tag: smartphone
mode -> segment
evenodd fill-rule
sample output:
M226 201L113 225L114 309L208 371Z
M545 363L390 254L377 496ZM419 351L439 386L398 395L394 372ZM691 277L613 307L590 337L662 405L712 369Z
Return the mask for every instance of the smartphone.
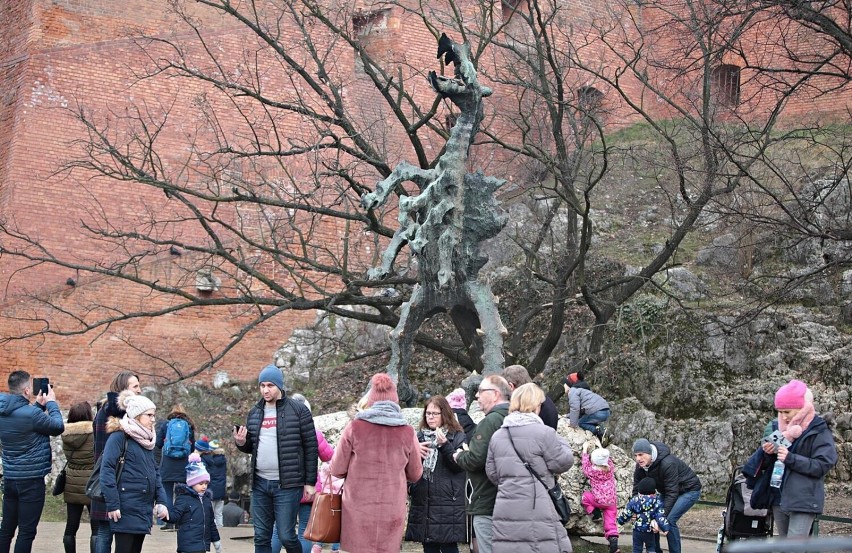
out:
M240 427L240 425L234 424L234 432L238 432Z
M38 395L39 392L46 395L49 391L49 377L38 377L34 378L33 377L32 390L33 395Z

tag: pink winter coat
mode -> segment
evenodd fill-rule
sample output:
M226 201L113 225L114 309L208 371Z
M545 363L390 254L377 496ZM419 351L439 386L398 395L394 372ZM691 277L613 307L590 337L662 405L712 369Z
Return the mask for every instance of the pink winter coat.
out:
M315 429L318 446L318 456L321 461L326 462L331 460L335 449L328 443L323 434L319 429ZM316 491L318 494L322 488L321 474L318 472L317 476ZM312 503L313 499L304 495L300 502L303 503Z
M331 462L331 475L347 479L343 489L343 510L341 528L341 549L351 553L399 553L406 521L407 483L418 481L422 474L422 465L416 433L412 427L404 423L398 404L382 401L372 407L386 410L385 417L370 417L371 409L362 412L344 429ZM400 419L404 424L387 425L389 419ZM380 404L394 405L396 413L392 413L389 406Z
M596 465L591 462L589 454L584 453L582 456L582 468L583 472L589 481L593 497L598 504L603 505L617 505L617 494L613 459L609 458L608 461L609 471L604 471L596 469Z

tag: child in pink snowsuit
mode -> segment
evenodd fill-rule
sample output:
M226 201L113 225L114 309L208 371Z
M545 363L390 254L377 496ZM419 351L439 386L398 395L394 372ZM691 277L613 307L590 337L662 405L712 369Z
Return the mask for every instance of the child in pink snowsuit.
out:
M607 449L603 448L597 448L589 455L588 451L593 443L588 442L583 446L582 465L583 472L590 482L591 490L583 493L582 504L588 514L592 515L596 509L602 513L604 534L609 542L609 553L618 553L618 528L616 523L617 509L617 497L614 464Z

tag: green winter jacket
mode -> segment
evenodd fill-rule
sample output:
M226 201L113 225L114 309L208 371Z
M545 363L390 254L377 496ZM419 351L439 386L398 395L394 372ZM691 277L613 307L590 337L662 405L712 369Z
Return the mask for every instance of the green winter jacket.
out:
M461 452L457 458L457 464L467 472L472 490L467 509L467 513L471 515L492 516L497 494L497 488L488 478L485 471L489 443L493 434L501 427L503 420L508 414L509 403L502 403L494 407L478 424L469 443L469 450Z

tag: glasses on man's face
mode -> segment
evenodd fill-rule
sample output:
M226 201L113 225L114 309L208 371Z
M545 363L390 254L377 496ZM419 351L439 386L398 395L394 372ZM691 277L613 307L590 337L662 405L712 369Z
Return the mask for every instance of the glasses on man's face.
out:
M432 412L426 411L425 414L426 417L436 417L441 416L441 412Z
M493 388L479 388L477 392L479 394L489 391L498 391L497 389Z

